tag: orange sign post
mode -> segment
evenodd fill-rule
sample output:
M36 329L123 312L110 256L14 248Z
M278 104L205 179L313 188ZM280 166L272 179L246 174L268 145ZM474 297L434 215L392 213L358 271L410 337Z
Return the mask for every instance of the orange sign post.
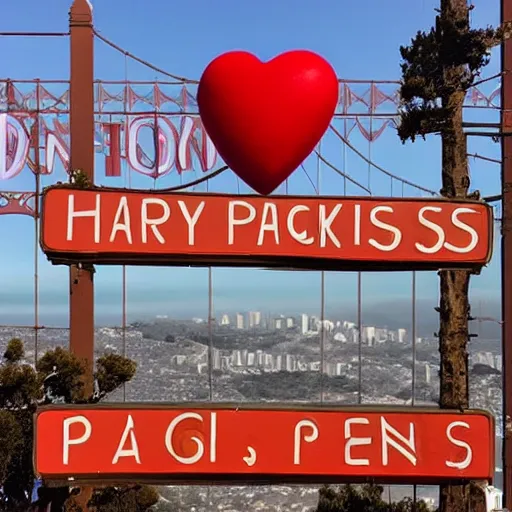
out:
M429 269L483 266L490 260L492 249L492 209L482 202L461 202L442 200L376 198L277 196L266 197L136 191L113 189L77 189L59 186L44 190L41 244L49 259L56 263L88 262L106 264L263 266L322 270L371 269L380 270Z
M84 481L138 481L204 483L269 482L357 482L370 478L383 483L437 483L449 480L493 479L494 421L488 413L477 411L457 412L418 408L322 408L298 405L281 408L261 408L257 406L211 405L100 404L92 408L78 406L41 408L35 418L35 469L43 479Z

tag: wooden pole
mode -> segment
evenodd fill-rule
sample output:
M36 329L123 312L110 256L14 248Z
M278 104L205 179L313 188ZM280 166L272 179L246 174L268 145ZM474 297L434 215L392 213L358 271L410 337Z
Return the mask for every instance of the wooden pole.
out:
M512 273L512 129L512 40L508 39L502 45L501 53L502 81L501 91L502 167L502 304L502 354L503 366L502 370L503 380L503 470L504 506L512 510L512 427L511 423L512 413ZM512 20L512 0L501 0L501 23Z

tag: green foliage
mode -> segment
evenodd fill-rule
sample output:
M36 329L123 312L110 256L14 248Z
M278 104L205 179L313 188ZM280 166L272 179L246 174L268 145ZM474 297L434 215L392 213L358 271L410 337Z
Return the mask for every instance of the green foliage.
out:
M428 512L429 510L424 501L417 501L415 508L411 498L405 498L399 502L389 503L382 498L384 488L380 486L370 484L366 484L361 486L348 485L344 485L336 489L327 486L320 489L319 494L319 502L315 512L413 512Z
M4 354L4 358L7 363L16 363L22 360L25 354L23 343L19 338L12 338L9 343Z
M0 511L10 512L28 510L35 476L33 470L33 416L39 405L55 403L95 403L132 378L136 370L136 362L116 354L106 354L97 360L95 377L99 391L92 396L84 396L83 377L86 369L84 364L67 350L59 347L44 354L35 367L24 362L24 348L22 340L14 339L9 342L4 355L4 362L0 366ZM116 510L139 512L146 510L159 500L155 488L144 486L116 488L109 487L94 491L93 500L101 501L98 511L112 512ZM66 510L80 512L80 508L74 501L69 488L53 488L44 486L39 489L39 505L45 506L52 501L52 511L66 504ZM109 508L109 498L122 508Z
M136 363L128 358L113 353L100 357L96 363L97 369L95 376L100 392L99 399L112 392L124 384L132 379L136 371Z
M46 403L51 403L57 398L61 401L67 404L75 403L83 401L84 385L82 378L85 372L86 368L83 362L78 359L70 352L60 347L55 348L55 349L44 354L37 364L37 370L44 382L45 399Z
M265 400L273 400L288 401L296 399L298 397L311 397L322 389L327 393L344 393L355 392L359 389L357 383L344 376L329 377L313 372L290 372L280 371L280 372L260 374L237 375L234 380L235 389L242 393L246 399L250 401Z
M69 182L57 182L58 187L76 188L85 189L93 187L93 183L87 174L83 170L79 169L71 169L68 173L69 178Z
M72 169L69 173L70 184L76 187L81 188L89 188L93 185L90 179L84 171L80 169Z
M159 499L159 495L155 487L135 485L136 486L125 486L116 488L112 487L95 490L92 498L89 504L97 512L123 512L128 511L141 512L148 509L157 503Z
M451 95L458 93L465 94L474 83L480 72L489 62L491 48L507 37L506 28L495 28L473 29L469 27L469 6L460 16L454 16L452 12L447 15L439 15L436 19L436 25L427 32L419 31L408 46L400 47L402 79L400 90L401 104L401 117L398 133L403 143L410 138L413 142L417 136L425 137L428 133L441 133L446 127L446 122L455 107L449 99Z

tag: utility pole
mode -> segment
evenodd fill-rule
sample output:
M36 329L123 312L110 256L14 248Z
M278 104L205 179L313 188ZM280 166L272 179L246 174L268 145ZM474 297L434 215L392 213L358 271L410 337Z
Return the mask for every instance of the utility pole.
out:
M70 12L70 170L80 170L93 184L94 180L94 82L93 59L93 29L91 4L86 0L74 0ZM70 268L70 351L87 364L85 395L89 396L93 390L92 376L94 355L94 294L93 273L88 269L73 264Z
M506 39L503 43L501 49L501 128L502 168L501 172L502 192L502 241L501 245L502 269L502 342L503 410L503 468L504 506L508 509L512 509L512 432L511 428L512 408L512 265L512 120L512 39ZM501 0L501 24L512 21L512 0Z
M466 90L460 86L464 81L466 74L466 66L453 64L449 56L453 51L451 38L457 31L461 34L470 30L468 0L441 0L439 16L436 21L436 33L441 46L439 51L442 65L443 86L441 94L441 103L446 115L441 135L442 143L442 186L441 193L444 197L466 199L468 195L470 183L467 153L467 142L463 127L463 108L466 94ZM451 409L463 410L469 408L468 352L470 307L468 296L471 270L441 270L439 274L440 278L440 303L438 309L440 317L439 342L440 360L440 408ZM466 512L470 510L471 492L471 484L441 485L440 496L440 512Z
M92 184L94 181L94 87L93 46L94 40L92 8L88 0L74 0L69 13L70 43L70 170L81 170ZM93 391L94 335L94 291L93 272L88 268L72 265L69 272L70 286L69 306L70 310L70 351L86 364L84 394L87 398ZM83 487L76 500L84 512L88 510L87 504L92 494L92 488Z

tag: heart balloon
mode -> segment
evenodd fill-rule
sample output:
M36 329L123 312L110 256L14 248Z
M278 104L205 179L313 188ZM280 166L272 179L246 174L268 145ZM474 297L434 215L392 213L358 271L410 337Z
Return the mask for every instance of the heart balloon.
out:
M311 51L292 51L284 53L267 62L262 62L255 56L246 52L236 51L223 54L213 60L206 68L200 80L197 97L200 116L205 129L223 160L243 181L260 194L270 194L297 168L314 149L329 126L338 103L338 79L331 65L321 57Z

